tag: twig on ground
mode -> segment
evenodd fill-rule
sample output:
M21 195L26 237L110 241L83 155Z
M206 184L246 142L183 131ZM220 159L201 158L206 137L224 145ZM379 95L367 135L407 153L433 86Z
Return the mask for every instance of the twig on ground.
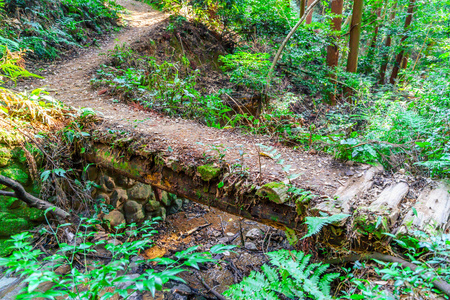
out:
M208 286L202 277L197 273L197 276L201 282L205 287L208 290L215 296L220 300L229 300L223 296L212 288Z

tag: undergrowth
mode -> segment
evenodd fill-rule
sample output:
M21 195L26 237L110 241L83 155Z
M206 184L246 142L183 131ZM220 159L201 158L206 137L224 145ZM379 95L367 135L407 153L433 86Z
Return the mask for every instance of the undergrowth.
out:
M164 285L170 280L185 282L178 275L190 268L199 269L200 265L216 261L213 256L230 250L236 246L215 245L208 251L198 252L199 245L174 254L174 259L167 258L143 259L135 261L130 260L142 251L153 246L155 242L150 238L158 232L154 229L157 219L146 221L139 226L135 223L127 225L123 224L119 226L108 236L112 242L107 244L105 240L95 240L96 228L100 225L100 221L93 219L82 219L73 236L73 241L64 242L60 241L62 231L67 231L68 224L61 225L54 229L50 227L40 234L51 234L59 246L56 252L50 255L34 248L31 243L32 235L26 232L13 236L10 242L10 248L15 250L11 256L4 258L0 258L0 266L7 267L5 274L8 275L14 272L23 276L28 284L17 297L17 299L35 299L41 297L48 299L59 297L66 299L110 299L119 295L127 300L135 291L149 291L154 297L156 290L161 291ZM110 261L106 266L100 258L90 259L100 249L104 249ZM128 274L131 269L150 265L139 276L132 276ZM44 284L51 284L49 289L41 289ZM64 267L68 268L67 272L59 271Z
M320 300L331 299L331 292L330 283L340 275L337 273L332 273L324 274L329 265L318 263L310 263L311 255L306 255L302 252L283 250L275 252L267 253L270 260L270 266L266 264L261 267L262 272L258 272L252 271L241 283L233 285L225 294L233 299L266 299L270 300L283 299L278 296L283 295L290 299L315 299Z
M0 48L7 47L14 51L22 49L28 50L28 56L40 59L52 60L60 56L61 52L87 45L95 44L98 36L110 31L118 26L120 22L120 13L125 10L112 0L103 1L97 0L65 0L56 2L29 0L17 2L5 0L4 13L0 12L0 20L3 26L0 30Z

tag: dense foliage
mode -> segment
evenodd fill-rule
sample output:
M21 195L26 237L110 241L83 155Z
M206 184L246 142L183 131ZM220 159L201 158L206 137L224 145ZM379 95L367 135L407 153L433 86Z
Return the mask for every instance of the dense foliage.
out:
M206 24L227 38L231 32L239 34L237 46L234 52L221 58L224 70L229 74L230 80L238 86L245 86L259 93L264 90L271 99L266 105L262 117L254 121L254 116L243 114L234 115L232 125L241 125L254 132L277 133L281 139L296 143L302 147L319 149L333 154L340 158L371 163L380 163L387 169L424 173L433 176L446 176L449 171L449 89L448 22L450 18L448 1L371 0L364 2L359 50L358 68L356 73L346 71L349 35L352 15L352 2L344 2L342 16L331 11L330 1L321 1L312 13L312 21L300 27L287 44L276 67L277 74L269 90L266 86L266 79L270 61L286 34L299 19L299 3L276 0L262 1L243 0L237 1L195 1L190 4L167 0L152 2L164 9L194 21ZM331 42L339 49L339 63L332 70L327 62L327 47ZM337 33L330 28L331 22L335 17L341 17L342 29ZM330 93L338 99L338 105L327 109ZM413 11L412 22L407 27L408 10L412 4ZM295 122L283 123L287 117L292 121L302 117L304 126ZM396 60L400 53L404 56L400 67ZM397 77L390 73L397 65L399 69ZM383 74L383 67L388 70Z
M224 294L234 299L266 299L270 300L281 299L276 295L280 294L284 295L288 298L306 299L310 298L320 300L331 299L331 294L330 283L340 275L336 273L323 274L329 266L318 263L314 264L310 263L310 255L306 255L302 252L280 250L280 251L269 253L270 262L274 267L267 265L262 266L262 273L253 272L239 284L233 286Z
M61 51L65 51L85 45L95 44L98 36L111 30L118 25L120 12L124 10L113 1L85 0L41 1L30 0L20 1L9 0L4 3L3 12L0 10L0 21L2 25L0 29L0 48L7 46L10 50L15 51L22 49L28 50L30 56L42 59L55 59L60 55Z

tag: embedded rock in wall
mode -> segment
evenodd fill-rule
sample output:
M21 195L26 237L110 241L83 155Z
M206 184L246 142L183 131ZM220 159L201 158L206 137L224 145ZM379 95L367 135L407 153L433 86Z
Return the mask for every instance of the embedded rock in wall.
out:
M128 190L127 189L127 193L130 199L140 200L144 200L144 201L150 198L150 197L153 193L151 186L141 183L137 183L137 184Z
M115 228L120 225L125 223L125 218L123 214L120 211L114 210L112 211L106 215L105 215L103 219L106 221L108 221L111 227L111 228Z
M89 180L94 180L99 186L95 193L95 198L98 202L106 204L110 211L103 216L103 220L107 221L112 228L119 225L124 222L131 223L135 222L138 223L146 219L150 219L156 217L166 218L167 214L174 214L182 209L183 199L178 199L173 195L163 191L156 190L151 186L117 174L112 174L107 171L103 171L94 166L90 166L87 171Z

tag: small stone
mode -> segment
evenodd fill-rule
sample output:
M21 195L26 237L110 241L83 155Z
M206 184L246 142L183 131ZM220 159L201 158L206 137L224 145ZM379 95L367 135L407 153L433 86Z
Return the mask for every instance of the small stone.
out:
M135 201L127 201L124 206L125 216L128 223L138 222L142 220L145 216L143 210L142 205L138 203Z
M125 218L123 214L119 211L116 210L112 211L107 215L103 217L103 220L108 221L112 228L114 228L121 224L124 224L125 222Z
M352 176L356 173L351 170L346 170L345 173L346 176Z
M146 200L150 198L150 197L153 193L151 186L141 183L137 183L137 184L127 191L128 197L129 199L138 200Z
M60 275L64 275L70 272L71 270L71 268L69 264L64 264L58 267L54 270L55 273Z
M110 192L115 188L115 184L113 179L110 177L106 175L104 175L100 177L100 183L101 189L105 192Z
M171 289L172 294L173 293L179 293L183 295L187 295L192 294L192 291L187 285L183 284L179 284L175 286Z
M169 207L171 203L171 198L169 194L165 191L161 191L161 199L160 199L162 204L167 207Z
M97 201L102 202L108 205L110 204L110 198L108 194L104 193L99 193L96 198Z
M257 248L255 244L251 242L246 242L245 244L245 248L249 250L257 250Z
M219 244L226 244L229 240L229 238L227 237L222 237L224 238L219 238L218 241Z
M183 201L182 199L177 198L173 201L172 205L168 208L167 213L169 215L170 215L174 214L178 212L182 209Z
M230 236L234 236L234 233L230 232L227 232L226 235L232 237Z
M167 213L166 208L162 207L161 207L157 215L158 216L162 218L162 220L166 220Z
M405 169L401 168L400 170L399 168L399 173L401 174L405 174L406 173Z
M252 239L256 239L262 237L262 233L260 229L258 228L254 228L250 230L246 233L246 237Z
M90 165L87 170L87 176L88 180L92 181L96 181L98 179L99 173L99 169L96 167L92 165Z
M128 196L126 191L123 189L119 188L115 188L111 196L111 205L116 208L118 208L124 203L128 200Z
M156 201L157 200L149 200L145 205L144 207L147 212L152 212L157 211L160 207L160 202Z
M129 266L129 269L131 273L137 273L140 265L143 263L145 263L145 259L144 257L139 255L140 256L135 256L130 259L131 262Z
M117 184L125 188L129 188L133 187L136 183L136 181L130 178L123 176L118 176L117 179Z
M115 284L115 288L118 289L125 289L130 286L134 284L136 282L132 281L129 281L125 282L120 282ZM126 276L130 277L129 278L133 280L139 277L141 275L139 274L131 274Z

